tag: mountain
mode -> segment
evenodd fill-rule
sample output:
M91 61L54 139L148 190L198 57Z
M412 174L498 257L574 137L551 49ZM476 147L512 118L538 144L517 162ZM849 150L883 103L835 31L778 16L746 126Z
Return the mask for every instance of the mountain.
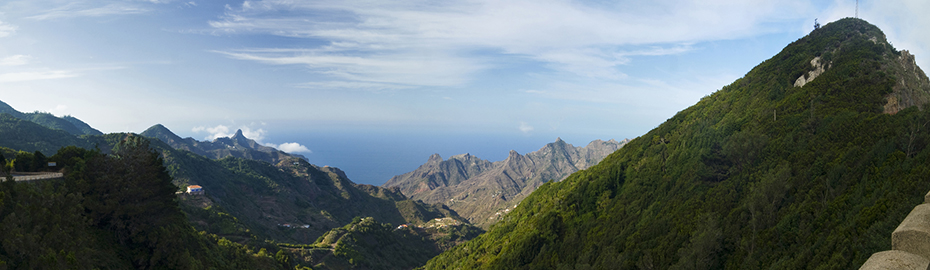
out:
M0 102L0 114L6 113L11 115L16 118L33 122L35 123L51 129L62 130L74 135L102 135L103 133L98 130L94 129L87 124L80 120L71 116L57 117L49 113L40 112L26 113L19 112L9 105L1 101Z
M555 142L549 144L537 151L522 155L514 151L510 151L508 158L502 161L492 162L478 158L469 154L455 155L444 161L438 154L431 155L427 162L415 170L392 178L382 186L399 189L405 196L432 204L444 204L451 208L474 224L485 226L492 224L504 213L508 212L537 187L550 180L560 180L577 171L594 165L604 157L623 146L628 140L618 142L614 140L605 141L596 140L583 147L575 147L558 138Z
M785 47L781 52L750 70L746 75L683 110L643 136L633 140L591 168L574 173L565 180L543 184L486 233L430 260L425 269L856 269L873 253L891 249L888 236L915 205L921 203L930 185L926 180L930 172L930 110L926 109L930 80L914 63L914 55L892 48L879 28L859 19L847 18L825 25Z
M227 240L195 231L188 222L186 216L178 207L176 189L158 154L150 149L147 141L131 137L113 146L113 156L71 146L63 148L49 158L64 167L65 178L28 182L3 181L0 187L0 267L6 269L281 269L291 269L290 265L281 264L265 250L233 243ZM16 161L28 154L19 152Z
M300 155L286 153L275 148L262 145L256 141L246 138L239 129L233 137L228 137L218 138L211 142L203 141L198 141L190 137L182 139L161 124L157 124L140 133L141 136L156 138L168 144L173 148L189 151L214 159L219 159L230 156L249 159L260 160L275 164L290 157L306 158Z
M73 145L88 148L93 148L93 145L86 140L79 138L68 132L58 129L52 129L34 122L15 117L11 114L7 113L0 113L0 146L11 148L17 150L30 152L39 151L43 153L47 156L51 156L60 148L64 146Z
M413 269L447 248L474 237L484 231L449 218L434 219L422 226L404 225L394 227L389 224L381 223L371 217L354 219L352 223L331 230L319 238L312 245L282 245L294 253L296 257L306 258L315 269Z
M211 142L197 142L191 139L181 139L160 125L147 130L147 134L157 134L166 139L161 140L129 133L76 136L62 130L56 130L6 114L0 114L0 149L6 161L21 162L38 150L50 156L58 151L56 155L48 160L64 164L86 155L61 154L83 151L105 156L119 152L121 143L146 138L147 146L159 153L174 191L195 184L203 187L205 195L177 195L178 206L193 227L208 234L206 241L220 242L223 246L244 252L219 255L235 257L255 255L257 263L268 263L260 249L283 252L281 259L300 253L299 249L290 249L276 245L308 245L331 230L352 222L359 217L371 217L389 227L393 224L426 225L436 219L453 220L460 224L460 237L452 241L442 239L449 231L425 231L415 235L423 240L407 242L405 249L411 246L426 253L396 261L373 252L386 243L368 245L350 257L337 251L352 246L330 251L334 257L329 260L344 261L353 269L365 269L367 264L352 263L349 259L379 260L379 264L392 264L418 266L434 255L483 231L467 223L453 211L440 205L430 205L407 198L397 190L353 183L337 168L327 166L321 167L310 164L303 158L274 150L273 155L260 156L266 148L243 136L241 132L230 138L221 138ZM314 261L312 257L295 257L290 263L328 269L325 262ZM197 144L175 144L195 150L207 149L207 156L169 145L164 140L192 141ZM73 179L69 171L84 163L77 162L66 168L66 181L76 181L79 188L88 180ZM274 156L277 162L271 163L257 158ZM222 145L235 150L210 152ZM236 268L257 268L243 261ZM39 201L32 196L27 207ZM120 190L109 190L110 193L125 195ZM217 158L211 154L226 153L224 157ZM0 252L0 266L6 260ZM215 262L211 259L204 262L209 265ZM14 265L29 265L17 261ZM14 199L14 205L22 202ZM93 205L96 201L84 201Z

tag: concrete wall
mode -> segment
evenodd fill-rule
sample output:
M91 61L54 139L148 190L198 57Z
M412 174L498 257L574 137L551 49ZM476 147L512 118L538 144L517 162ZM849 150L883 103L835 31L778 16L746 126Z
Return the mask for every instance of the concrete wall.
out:
M859 269L864 270L895 269L919 269L921 270L930 269L930 191L925 196L924 203L916 206L895 230L892 234L892 250L874 253Z

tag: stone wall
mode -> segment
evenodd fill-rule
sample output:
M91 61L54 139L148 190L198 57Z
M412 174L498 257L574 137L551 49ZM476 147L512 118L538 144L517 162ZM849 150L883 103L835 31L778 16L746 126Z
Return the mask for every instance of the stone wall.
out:
M924 203L916 206L892 233L892 250L874 253L859 269L863 270L896 269L919 269L921 270L930 269L930 191L925 196Z

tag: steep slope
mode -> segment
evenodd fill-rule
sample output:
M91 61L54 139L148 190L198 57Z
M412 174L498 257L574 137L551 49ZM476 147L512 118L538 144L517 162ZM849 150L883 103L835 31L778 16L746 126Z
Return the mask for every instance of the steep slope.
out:
M93 145L82 139L62 130L54 130L30 121L23 120L7 113L0 113L0 146L28 152L40 151L47 156L54 154L60 147L71 145L79 146L85 148L93 148Z
M7 113L17 118L35 123L51 129L63 130L73 135L103 135L100 131L94 129L87 124L80 120L71 116L57 117L51 114L37 111L32 113L23 113L16 110L12 107L4 102L0 101L0 114Z
M356 218L352 223L331 230L319 238L311 245L281 245L296 254L295 259L303 265L309 265L316 269L410 269L420 266L429 259L457 243L474 237L483 231L472 226L448 219L436 219L423 226L402 225L394 227L389 224L379 223L375 218Z
M427 162L414 171L394 177L383 186L398 189L410 198L434 204L445 204L473 223L483 226L487 226L497 221L497 218L514 207L526 196L546 181L563 179L573 172L592 166L608 154L623 146L628 140L622 142L597 140L590 143L585 147L575 147L558 138L555 142L549 144L537 151L524 155L511 150L507 159L493 163L468 154L456 155L444 161L438 154L431 155Z
M914 66L911 73L892 68L902 57L911 57L894 50L878 28L859 19L847 18L826 25L789 45L778 54L754 68L743 77L682 111L642 137L636 139L588 170L578 172L561 182L549 182L522 201L520 205L486 233L429 261L427 269L857 269L874 252L891 249L887 237L930 187L925 176L930 175L930 112L918 109L927 105L918 98L902 103L897 95L927 96L927 78ZM899 111L886 111L886 105L898 99L898 103L913 105ZM896 82L913 81L898 89Z
M158 154L152 151L144 140L128 140L115 147L113 156L74 147L64 148L49 159L66 166L64 179L46 180L27 183L4 181L0 186L0 268L8 269L288 269L290 265L281 265L265 252L199 233L192 229L179 209L173 185Z
M166 143L175 149L181 149L214 159L220 159L226 157L235 157L265 161L274 164L291 157L297 157L304 158L303 156L294 154L289 154L274 148L262 145L255 141L247 138L243 135L241 130L237 130L236 134L232 137L218 138L211 142L203 141L198 141L190 137L182 139L161 124L157 124L149 128L141 133L142 136L156 138Z
M276 150L276 163L269 163L246 151L229 151L224 158L216 159L182 149L178 150L163 141L174 142L186 140L178 137L161 125L148 129L149 134L160 134L163 140L152 140L151 145L161 153L175 184L183 188L190 184L200 184L206 191L206 200L197 200L200 207L184 207L190 217L205 217L194 224L200 229L237 239L250 239L252 235L280 242L310 243L327 231L350 222L357 216L374 217L381 221L396 224L421 224L435 218L449 217L462 220L455 212L445 208L425 204L408 199L397 191L369 185L361 185L351 182L341 170L331 167L319 167L308 163L301 157L291 156ZM75 136L61 130L55 130L5 114L0 114L0 146L30 152L40 150L48 157L64 146L76 146L86 149L99 148L102 153L111 153L114 146L127 138L136 135L119 133L96 136ZM218 147L257 150L268 150L239 133L231 138L221 138L212 143L194 141L192 150L205 149L197 146L207 145L211 151ZM212 217L232 214L239 229L220 228L208 221ZM279 224L311 225L307 228L282 229ZM229 153L238 153L246 157L237 157ZM221 219L216 222L222 223L229 220ZM7 157L13 159L13 152Z

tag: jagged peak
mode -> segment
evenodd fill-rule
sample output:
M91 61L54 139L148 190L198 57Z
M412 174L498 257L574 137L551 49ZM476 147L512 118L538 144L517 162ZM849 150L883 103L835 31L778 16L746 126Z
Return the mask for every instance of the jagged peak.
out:
M427 163L437 163L443 161L443 158L437 153L433 153L428 159Z
M456 159L465 160L475 157L469 154L471 153L465 153L463 154L455 155L449 158L452 159Z
M245 137L241 129L238 129L234 136L230 138L237 138L242 137L240 138L245 138Z

